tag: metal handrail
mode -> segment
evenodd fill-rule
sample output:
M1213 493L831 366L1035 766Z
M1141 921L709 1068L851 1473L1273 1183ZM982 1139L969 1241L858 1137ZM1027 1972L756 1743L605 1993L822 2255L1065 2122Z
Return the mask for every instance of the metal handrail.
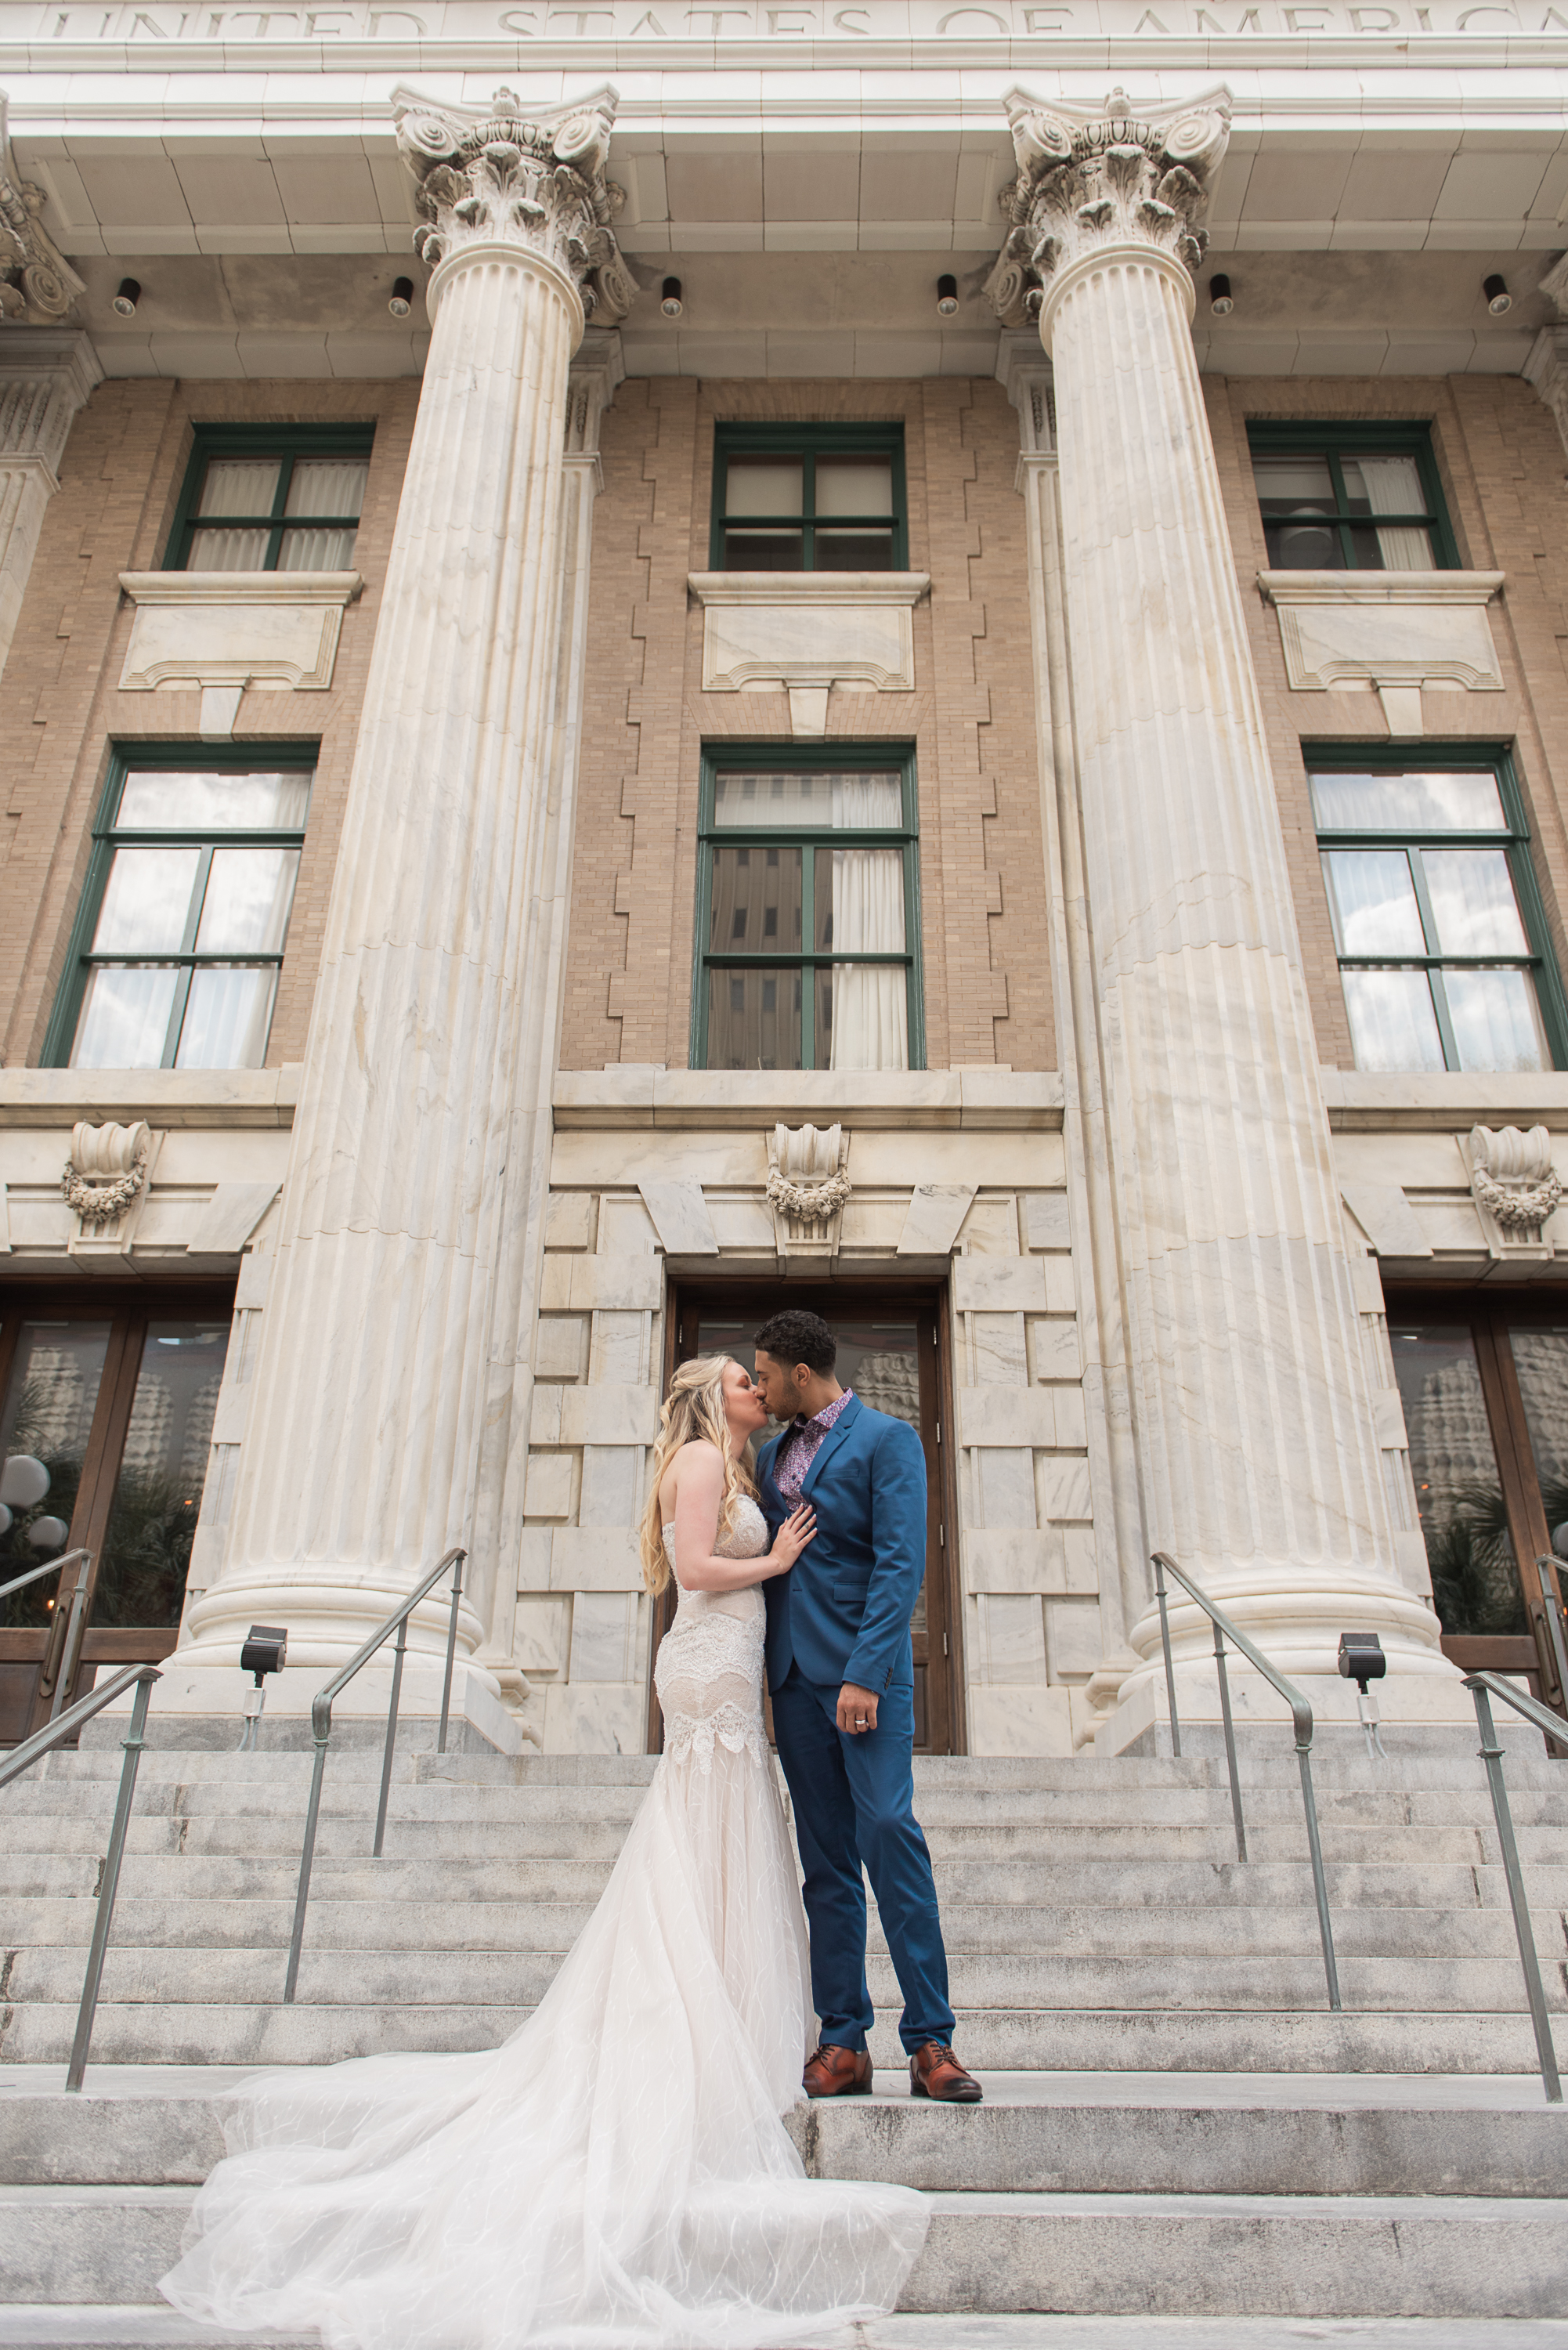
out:
M395 1630L397 1637L373 1853L374 1858L382 1856L409 1617L451 1565L453 1575L437 1752L445 1753L465 1548L451 1548L398 1608L390 1613L344 1668L312 1700L311 1712L315 1755L284 1996L285 2004L294 2002L300 1961L327 1746L331 1731L333 1701Z
M122 1742L125 1757L103 1872L75 2035L67 2076L67 2091L78 2092L82 2086L139 1769L151 1684L162 1677L159 1667L144 1664L128 1666L18 1747L0 1763L0 1790L8 1784L134 1683L138 1685L128 1731Z
M74 1679L84 1635L91 1552L80 1546L38 1566L0 1586L0 1600L45 1576L57 1573L79 1560L87 1564L78 1578L67 1618L61 1619L57 1607L37 1685L40 1695L54 1694L48 1721L58 1719L65 1692ZM59 1627L65 1620L63 1638Z
M1310 1761L1314 1720L1309 1700L1267 1659L1167 1553L1153 1554L1174 1755L1182 1753L1163 1572L1168 1571L1210 1617L1214 1628L1214 1645L1239 1860L1247 1859L1238 1761L1224 1646L1225 1636L1287 1701L1292 1712L1315 1900L1331 2012L1341 2012L1342 2006Z
M1498 1697L1555 1742L1562 1737L1563 1719L1494 1673L1482 1671L1464 1676L1464 1686L1472 1692L1481 1742L1480 1752L1485 1762L1546 2100L1563 2103L1562 2087L1502 1768L1502 1750L1498 1742L1490 1702L1490 1695Z

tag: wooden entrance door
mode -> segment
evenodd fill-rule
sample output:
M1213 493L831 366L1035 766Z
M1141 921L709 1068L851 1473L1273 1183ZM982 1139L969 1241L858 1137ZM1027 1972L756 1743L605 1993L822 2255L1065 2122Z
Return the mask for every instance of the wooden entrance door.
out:
M0 1294L0 1461L26 1454L43 1463L49 1485L38 1502L15 1510L0 1538L0 1585L54 1555L87 1548L86 1630L78 1670L68 1676L61 1705L91 1687L99 1666L161 1659L175 1647L233 1311L232 1292L190 1289L159 1293L139 1288L131 1300L12 1288ZM65 1634L82 1567L41 1579L0 1604L0 1743L15 1743L47 1721L58 1683Z
M680 1286L671 1299L668 1325L666 1374L696 1354L731 1353L750 1368L753 1358L753 1332L784 1303L821 1314L839 1344L836 1377L867 1404L909 1422L919 1432L928 1472L927 1573L911 1626L914 1663L916 1751L936 1754L963 1751L957 1610L949 1563L957 1548L946 1542L946 1525L952 1521L944 1467L952 1449L942 1441L944 1427L950 1427L944 1346L945 1302L938 1293L873 1290L842 1283L826 1288L753 1289L749 1286ZM661 1632L673 1611L673 1595L668 1595L655 1631ZM659 1744L657 1700L650 1718L653 1746Z

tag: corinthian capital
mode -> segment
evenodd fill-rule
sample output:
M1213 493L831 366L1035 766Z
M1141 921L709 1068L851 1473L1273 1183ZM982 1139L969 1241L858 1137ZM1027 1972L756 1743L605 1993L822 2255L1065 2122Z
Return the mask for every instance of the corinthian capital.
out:
M1121 88L1111 90L1102 109L1086 109L1062 103L1044 108L1015 88L1005 99L1019 172L1002 199L1012 229L986 288L1002 324L1012 327L1038 313L1052 279L1078 259L1110 245L1147 245L1171 254L1189 273L1197 268L1208 242L1200 222L1230 134L1231 94L1221 86L1193 100L1137 109Z
M41 216L47 200L43 190L17 175L9 143L6 118L8 99L0 91L0 319L57 327L66 320L85 286L43 226Z
M529 110L513 89L497 89L488 110L438 106L404 88L393 93L400 153L419 185L417 206L424 220L413 241L422 258L432 266L472 244L514 244L539 253L560 267L578 286L587 314L603 327L624 317L635 291L609 225L624 202L624 193L604 176L618 95L608 85L592 97L560 109Z

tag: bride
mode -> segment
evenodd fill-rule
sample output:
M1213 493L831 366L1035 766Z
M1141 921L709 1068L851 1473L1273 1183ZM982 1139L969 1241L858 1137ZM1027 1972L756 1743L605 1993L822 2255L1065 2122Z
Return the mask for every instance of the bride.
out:
M889 2311L927 2232L925 2199L898 2186L809 2180L779 2115L800 2098L803 2059L814 2044L801 1896L761 1714L765 1579L788 1571L815 1531L805 1506L782 1526L771 1550L742 1452L769 1417L744 1368L719 1355L683 1364L664 1406L640 1546L649 1591L679 1584L679 1610L656 1659L666 1749L600 1903L537 2009L502 2048L469 2054L399 2054L257 2074L223 2100L228 2154L197 2197L181 2260L161 2290L186 2316L235 2329L317 2330L333 2350L753 2350Z

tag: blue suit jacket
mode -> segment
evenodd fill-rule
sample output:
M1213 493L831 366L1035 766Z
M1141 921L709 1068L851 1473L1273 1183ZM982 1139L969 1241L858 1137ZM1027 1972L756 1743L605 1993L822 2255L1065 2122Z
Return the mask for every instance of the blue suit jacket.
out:
M781 1686L794 1662L808 1680L826 1687L848 1681L875 1691L912 1682L910 1625L926 1565L927 1483L923 1449L913 1427L852 1399L815 1452L801 1495L816 1512L817 1532L790 1573L765 1582L767 1677L770 1690ZM778 1491L771 1471L785 1430L763 1448L757 1466L762 1503L772 1534L794 1507Z

